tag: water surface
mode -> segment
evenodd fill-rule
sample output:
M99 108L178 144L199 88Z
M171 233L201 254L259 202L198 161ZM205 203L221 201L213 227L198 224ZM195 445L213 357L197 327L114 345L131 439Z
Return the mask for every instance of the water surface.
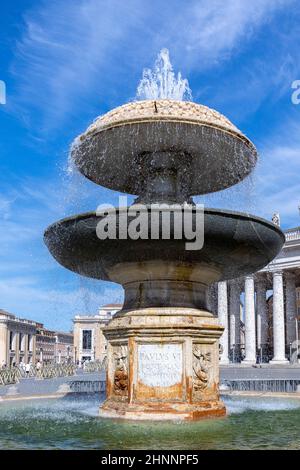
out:
M91 397L82 397L75 399L71 398L46 400L19 401L0 404L0 449L158 449L182 450L223 449L300 449L300 401L284 399L266 398L225 398L229 415L225 418L188 423L171 423L128 422L100 419L97 415L100 399Z

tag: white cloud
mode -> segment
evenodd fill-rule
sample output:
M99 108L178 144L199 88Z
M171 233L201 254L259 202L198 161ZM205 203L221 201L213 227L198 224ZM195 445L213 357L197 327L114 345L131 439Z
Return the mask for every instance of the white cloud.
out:
M300 225L300 221L298 207L300 203L300 181L298 176L300 172L300 123L297 119L297 113L296 111L287 118L283 116L282 123L275 129L273 129L271 134L266 136L264 142L261 146L260 153L261 160L256 173L256 188L259 214L270 217L275 212L281 213L281 221L286 228Z
M28 178L22 181L10 181L10 185L3 188L6 195L0 198L0 230L1 234L0 257L0 295L1 303L0 307L17 315L41 321L51 328L70 328L71 320L76 312L87 313L95 313L98 307L103 304L122 300L122 288L110 283L90 280L81 277L64 269L51 256L43 242L43 232L48 225L58 219L63 217L66 209L70 204L68 189L70 181L65 180L49 181ZM77 205L77 197L82 197L82 185L79 190L71 205ZM98 201L93 206L97 207Z
M86 281L78 276L77 281L72 286L64 285L57 285L57 288L53 288L49 289L41 284L41 279L30 276L12 276L14 277L0 279L0 288L1 308L6 310L18 316L27 318L42 322L49 328L70 330L72 326L72 320L77 313L91 314L95 314L98 308L102 305L113 302L122 302L123 298L121 288L110 287L107 282L100 286L97 282L97 290L91 281Z
M102 108L100 102L108 101L120 98L120 85L127 87L128 93L122 100L134 95L134 89L137 83L128 84L128 73L133 76L141 73L143 67L151 65L154 55L161 48L167 46L171 51L171 57L175 57L182 67L196 68L198 71L225 59L238 52L242 42L250 38L252 33L266 23L278 9L291 4L294 0L253 0L249 3L242 0L195 0L188 2L175 1L166 3L156 0L150 3L143 0L109 0L57 0L50 2L43 2L42 6L29 11L25 16L25 31L18 43L13 70L19 83L18 95L14 103L15 110L27 119L28 110L31 106L36 109L42 110L37 127L42 130L59 127L63 119L80 108L90 106L87 99L93 98L94 103L99 103L98 110Z
M57 124L64 114L72 109L74 104L78 104L78 100L92 88L99 91L95 98L100 104L101 88L103 97L105 83L109 83L109 73L110 56L117 45L121 51L123 38L139 19L138 2L134 0L127 2L116 0L105 1L89 0L58 0L50 2L43 2L42 7L29 11L25 16L25 31L17 46L16 59L13 70L20 82L20 92L19 99L20 103L30 103L34 106L44 108L44 112L48 119L39 123L41 127Z
M169 27L175 43L174 48L185 48L194 65L202 67L206 65L211 65L222 59L228 59L230 55L240 47L242 42L250 38L253 33L260 27L271 19L273 14L280 8L285 7L294 2L287 0L252 0L250 3L243 0L228 0L225 2L222 0L201 0L203 1L190 2L188 7L173 16L172 12L173 21ZM166 34L171 34L168 29ZM198 58L201 62L196 62Z
M300 226L299 208L300 202L300 121L298 109L292 103L289 114L283 112L281 122L264 135L261 141L256 142L259 153L258 163L252 175L237 185L222 191L200 197L206 206L224 208L246 212L271 220L273 214L278 211L281 216L281 222L284 229Z

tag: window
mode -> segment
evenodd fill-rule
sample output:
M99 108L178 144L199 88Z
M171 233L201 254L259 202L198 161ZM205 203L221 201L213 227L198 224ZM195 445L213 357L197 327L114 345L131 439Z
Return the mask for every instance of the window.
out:
M19 333L19 349L20 351L24 348L22 348L23 337L22 333Z
M14 335L12 331L10 331L9 342L9 349L12 350L13 348L13 341Z
M82 349L86 350L90 350L92 347L92 331L90 330L83 330L82 333Z

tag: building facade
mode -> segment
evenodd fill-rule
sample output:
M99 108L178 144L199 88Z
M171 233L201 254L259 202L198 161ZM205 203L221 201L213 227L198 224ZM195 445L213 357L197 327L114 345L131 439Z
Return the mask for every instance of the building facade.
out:
M32 321L16 317L16 316L3 310L0 310L0 367L5 365L10 366L23 362L26 363L35 361L36 339L36 332L37 324Z
M46 329L42 323L37 322L17 317L10 313L0 309L0 367L17 365L21 363L35 363L38 361L45 363L52 363L62 361L73 360L73 335L70 333L57 332Z
M269 362L273 364L285 364L289 362L298 362L300 350L299 339L300 311L300 227L285 231L286 241L279 255L268 265L258 272L243 279L238 279L227 282L221 282L211 287L210 297L211 309L217 313L220 321L225 329L220 341L221 364L227 364L233 361L251 365L257 362ZM244 324L245 344L243 345L241 340L240 317L240 302L242 298L244 305L242 319Z
M54 350L55 362L59 364L62 363L69 363L73 362L73 333L59 332L55 332L55 346Z
M99 309L98 314L94 316L86 315L76 315L73 321L74 325L74 361L77 363L81 363L86 361L103 360L106 356L107 343L103 333L103 329L112 318L114 314L122 308L122 304L107 304Z
M44 364L50 364L55 362L55 342L56 344L55 332L44 328L42 324L37 328L36 337L36 360Z

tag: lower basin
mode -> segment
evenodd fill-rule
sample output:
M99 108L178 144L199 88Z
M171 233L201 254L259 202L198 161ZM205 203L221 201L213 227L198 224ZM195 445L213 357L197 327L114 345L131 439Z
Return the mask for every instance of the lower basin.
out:
M249 214L216 209L205 209L204 218L204 244L201 250L186 250L185 243L190 240L184 238L180 240L172 239L172 226L171 230L171 239L109 239L101 240L97 237L96 230L97 223L101 220L101 216L97 216L95 212L84 213L63 219L53 224L46 229L44 237L47 246L56 260L65 267L84 276L108 281L112 280L110 273L112 267L124 263L158 260L184 262L193 264L197 262L213 266L220 272L220 280L235 278L255 272L265 266L278 254L285 240L284 235L279 227L268 221Z
M210 449L214 450L231 449L300 449L299 423L300 419L300 399L267 398L223 397L229 415L225 418L193 422L176 423L167 422L145 423L124 422L99 418L98 411L102 398L84 397L78 399L70 398L43 400L4 402L0 403L0 449L97 449L110 450L114 449L199 450Z
M102 240L97 237L96 228L102 217L93 212L78 215L61 220L48 227L45 233L45 242L54 258L63 266L82 275L93 278L116 282L122 284L125 290L125 301L124 308L141 308L161 306L206 308L206 290L208 285L221 280L236 278L255 272L269 263L281 249L285 239L284 235L277 226L265 220L248 214L216 209L204 209L204 243L202 248L197 250L186 249L187 238L174 239L174 228L171 221L170 239L162 239L161 234L157 240L150 237L146 239L122 239L117 235L116 239L108 239ZM116 211L117 228L118 228L121 209ZM150 215L147 211L150 226Z

